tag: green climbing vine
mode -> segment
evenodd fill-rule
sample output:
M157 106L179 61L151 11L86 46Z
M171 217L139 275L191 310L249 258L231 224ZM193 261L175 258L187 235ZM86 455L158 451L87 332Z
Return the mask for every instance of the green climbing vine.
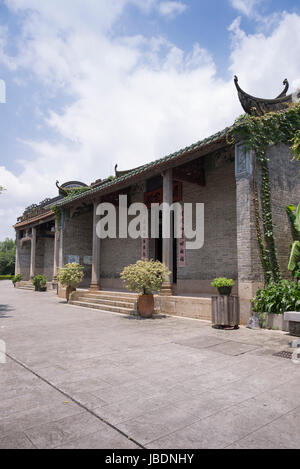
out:
M254 183L254 204L258 244L260 248L262 264L266 285L272 280L278 282L281 278L280 270L277 256L274 231L271 197L271 192L269 170L269 161L267 155L267 148L272 145L283 143L290 146L294 159L300 160L300 104L295 104L285 111L268 113L261 117L245 114L237 119L231 131L232 136L231 143L236 139L243 140L246 148L254 151L258 162L261 168L261 186L260 190L261 204L259 202L259 192L256 185L256 180ZM262 221L263 234L260 227ZM261 207L261 217L260 214L260 205Z
M61 223L61 209L57 206L53 205L51 208L51 209L55 214L57 223L57 227L58 231L60 231Z
M254 202L255 218L257 237L261 255L261 259L264 275L264 280L266 285L268 285L272 278L271 267L268 250L265 245L263 235L261 229L261 220L259 208L259 199L257 186L254 180Z
M64 188L65 193L66 191L67 196L64 198L69 199L70 199L74 197L82 194L91 190L93 188L91 187L78 187L69 189Z

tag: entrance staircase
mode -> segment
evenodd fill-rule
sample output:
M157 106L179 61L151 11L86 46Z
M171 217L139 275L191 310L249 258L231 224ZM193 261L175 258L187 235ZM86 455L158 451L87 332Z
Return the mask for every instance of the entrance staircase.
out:
M78 290L73 294L69 304L73 305L105 311L129 315L137 315L137 303L138 295L133 293L120 292L114 291L82 291Z
M17 288L25 290L34 291L35 289L35 288L32 283L31 281L22 281L17 284Z

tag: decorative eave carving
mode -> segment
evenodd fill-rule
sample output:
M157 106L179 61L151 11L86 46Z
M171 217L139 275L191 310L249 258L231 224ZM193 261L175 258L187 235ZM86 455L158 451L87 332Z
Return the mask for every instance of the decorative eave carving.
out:
M248 94L242 90L238 83L238 78L236 75L234 78L235 85L237 89L240 102L245 112L251 115L256 115L261 116L269 112L274 112L283 111L287 109L294 102L298 102L300 99L300 90L293 94L287 95L289 88L289 83L286 78L283 83L285 87L278 97L274 99L264 99L255 97Z

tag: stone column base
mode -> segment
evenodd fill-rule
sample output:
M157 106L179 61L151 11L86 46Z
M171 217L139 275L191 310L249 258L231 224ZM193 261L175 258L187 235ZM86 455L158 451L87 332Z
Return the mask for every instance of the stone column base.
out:
M172 284L166 283L164 283L162 287L162 289L160 293L161 296L173 296L173 289Z
M91 283L89 290L92 291L99 291L100 289L100 287L98 283Z
M263 287L263 283L255 281L239 281L239 288L240 306L241 324L246 325L249 319L252 314L252 307L251 298L255 297L256 293L259 288Z

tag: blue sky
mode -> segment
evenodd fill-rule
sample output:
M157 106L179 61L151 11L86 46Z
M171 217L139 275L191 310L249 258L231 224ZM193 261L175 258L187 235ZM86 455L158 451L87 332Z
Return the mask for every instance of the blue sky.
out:
M242 87L254 94L273 97L281 91L283 78L288 77L292 89L300 87L300 11L299 0L181 0L175 1L153 0L18 0L0 0L0 79L5 80L7 91L7 103L0 105L1 126L0 183L8 189L0 198L0 239L13 233L11 226L27 205L56 194L55 180L62 182L76 178L88 183L111 174L116 163L123 169L144 163L192 143L232 123L241 111L233 84L233 75L238 73Z

